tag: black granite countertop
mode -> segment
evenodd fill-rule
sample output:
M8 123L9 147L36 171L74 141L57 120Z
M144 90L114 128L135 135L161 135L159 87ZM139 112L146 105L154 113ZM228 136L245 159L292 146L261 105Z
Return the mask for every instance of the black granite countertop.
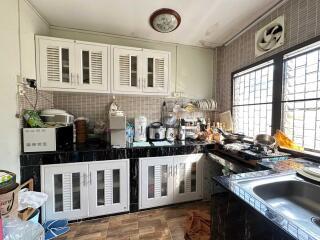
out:
M105 160L112 160L116 159L149 157L164 156L180 155L194 153L204 153L207 147L213 147L215 143L210 143L203 141L193 141L187 140L185 141L174 141L171 145L161 146L155 146L151 141L150 146L141 146L135 147L131 144L129 144L125 147L114 147L107 143L103 142L88 144L75 144L72 148L60 150L52 152L21 153L20 158L20 162L21 166L53 164L77 162L81 162Z

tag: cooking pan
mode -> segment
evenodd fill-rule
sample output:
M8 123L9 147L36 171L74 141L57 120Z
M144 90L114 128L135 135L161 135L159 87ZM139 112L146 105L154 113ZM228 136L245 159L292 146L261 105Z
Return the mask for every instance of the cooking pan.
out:
M274 148L276 144L276 140L273 136L266 134L259 134L255 136L254 141L254 145L259 146L266 146L270 148Z
M222 134L221 135L228 141L232 141L233 142L237 141L241 141L243 140L245 136L244 134L240 134L236 133L234 134L228 133L221 129L222 128L217 128L218 132Z

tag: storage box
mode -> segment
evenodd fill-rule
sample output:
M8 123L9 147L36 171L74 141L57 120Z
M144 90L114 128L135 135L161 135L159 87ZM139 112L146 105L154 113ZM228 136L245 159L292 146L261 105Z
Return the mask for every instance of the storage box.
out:
M18 194L20 189L19 184L16 184L16 186L13 190L6 193L0 195L0 207L2 218L13 217L17 217L18 215Z

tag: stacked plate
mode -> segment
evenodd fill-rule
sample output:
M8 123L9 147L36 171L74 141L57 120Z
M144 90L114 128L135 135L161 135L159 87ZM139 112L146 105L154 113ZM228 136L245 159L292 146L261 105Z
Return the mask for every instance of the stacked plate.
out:
M202 99L200 100L196 100L194 103L194 104L199 110L208 111L213 111L217 109L217 104L215 100L213 99Z
M315 181L320 182L320 168L310 167L305 167L304 169L296 171L301 175L302 175L302 176Z

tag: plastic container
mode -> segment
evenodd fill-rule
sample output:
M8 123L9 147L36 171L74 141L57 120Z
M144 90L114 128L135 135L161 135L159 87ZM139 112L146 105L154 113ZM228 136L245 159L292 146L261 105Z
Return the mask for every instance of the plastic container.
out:
M36 209L33 214L29 217L28 221L34 223L39 223L39 217L40 213L39 209Z

